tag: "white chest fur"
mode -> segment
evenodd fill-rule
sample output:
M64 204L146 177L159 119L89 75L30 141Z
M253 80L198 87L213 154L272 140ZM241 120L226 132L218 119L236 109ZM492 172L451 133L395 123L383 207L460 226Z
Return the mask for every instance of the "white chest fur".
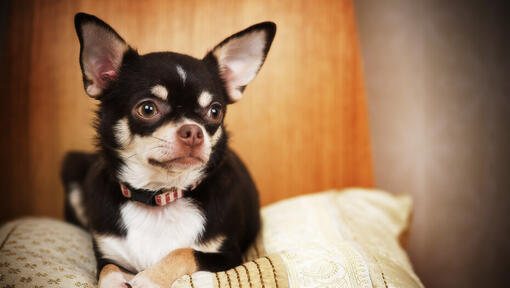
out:
M151 266L172 251L179 248L196 247L196 241L205 228L205 219L201 210L190 199L184 198L178 200L163 207L151 207L131 201L123 205L121 209L121 217L127 232L126 237L94 234L99 249L106 258L114 260L124 267L133 271L142 271Z

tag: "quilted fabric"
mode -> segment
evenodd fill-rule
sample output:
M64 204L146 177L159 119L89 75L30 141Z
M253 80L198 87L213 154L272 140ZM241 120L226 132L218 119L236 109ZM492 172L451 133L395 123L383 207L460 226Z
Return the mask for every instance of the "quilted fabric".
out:
M91 236L82 229L58 220L39 218L24 218L4 225L0 230L1 241L0 252L0 287L19 288L66 287L96 287L95 273L95 259L92 248Z

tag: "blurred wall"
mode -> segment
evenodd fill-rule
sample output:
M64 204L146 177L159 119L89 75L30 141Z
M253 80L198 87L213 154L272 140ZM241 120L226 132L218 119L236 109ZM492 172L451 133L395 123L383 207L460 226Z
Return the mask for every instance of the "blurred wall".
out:
M0 118L2 137L0 148L0 179L3 196L0 202L0 221L29 214L61 217L63 209L63 190L59 179L60 161L68 150L93 150L94 131L91 126L96 102L84 94L79 63L79 44L74 29L73 16L80 11L95 14L109 24L141 53L171 50L201 58L211 48L228 36L258 22L270 20L277 23L278 31L265 63L256 79L245 89L244 98L229 108L226 118L227 127L231 134L231 146L247 164L259 189L262 205L296 195L349 186L372 186L372 164L360 54L352 0L331 1L285 0L280 1L232 0L201 1L197 0L107 1L58 1L18 0L9 2L5 47L5 65L1 65L0 90L3 108Z
M502 287L503 276L510 264L508 240L510 236L510 73L509 12L503 1L424 1L390 0L382 1L356 0L355 4L362 49L372 140L376 186L398 193L412 193L415 203L414 219L410 237L410 256L419 275L427 287Z
M7 1L0 1L0 27L4 28L0 28L0 67L2 66L3 62L4 49L6 37L8 13L8 6L9 2Z

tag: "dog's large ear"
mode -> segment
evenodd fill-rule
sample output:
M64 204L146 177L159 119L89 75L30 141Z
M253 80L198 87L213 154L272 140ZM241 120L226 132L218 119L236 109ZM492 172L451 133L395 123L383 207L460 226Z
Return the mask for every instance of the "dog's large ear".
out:
M252 26L225 39L206 55L205 61L214 59L220 74L226 86L230 101L234 102L240 99L245 86L254 78L264 62L276 32L276 25L272 22L264 22Z
M125 52L130 48L122 38L107 24L95 16L83 13L78 13L75 17L75 26L80 44L80 63L83 76L84 86L86 92L90 97L99 98L109 82L116 78Z

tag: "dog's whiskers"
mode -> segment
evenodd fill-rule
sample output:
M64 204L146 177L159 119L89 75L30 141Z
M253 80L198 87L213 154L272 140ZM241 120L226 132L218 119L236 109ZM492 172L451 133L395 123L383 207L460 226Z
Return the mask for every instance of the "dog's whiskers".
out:
M160 148L164 148L166 147L162 145L158 145L160 146L156 146L149 149L152 150ZM129 159L139 154L140 153L134 153L134 154L127 156L126 159Z
M171 144L169 143L172 143L164 139L151 135L151 137L152 137L163 142L167 143Z

